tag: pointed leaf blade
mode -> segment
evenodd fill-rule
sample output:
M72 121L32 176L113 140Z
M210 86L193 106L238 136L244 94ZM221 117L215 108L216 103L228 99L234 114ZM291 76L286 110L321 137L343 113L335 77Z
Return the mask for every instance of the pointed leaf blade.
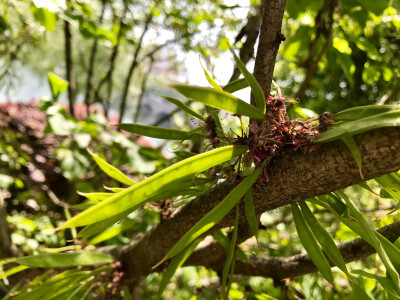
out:
M130 124L122 123L117 125L117 127L128 132L149 137L161 139L176 140L183 140L199 138L197 133L196 135L196 131L184 131L173 129L151 126L135 124Z
M174 256L181 251L192 241L211 228L221 220L236 204L257 179L261 173L266 161L250 175L246 178L238 185L215 207L189 230L173 247L166 255L159 264L170 258Z
M253 75L249 72L244 64L235 53L232 47L228 47L233 55L236 62L236 64L251 88L256 104L257 108L262 112L265 114L266 108L265 95L258 82Z
M104 160L97 155L92 152L88 149L89 154L92 156L96 163L100 168L102 170L109 176L117 181L126 185L133 185L137 183L129 178L119 170L113 166L109 164Z
M165 187L184 180L208 169L242 154L247 151L247 146L228 146L216 149L181 161L165 169L141 182L136 184L98 204L75 216L66 222L58 229L82 226L92 224L114 216L120 213L144 204L147 200L155 195L160 188L160 186Z
M214 89L201 87L197 87L185 85L172 85L171 87L173 88L183 95L193 100L215 108L225 110L232 113L240 115L244 115L252 118L259 119L265 119L264 115L259 109L228 93L223 91L218 91Z
M225 92L232 93L243 89L249 87L249 84L245 77L240 79L236 80L229 83L223 87L223 89Z

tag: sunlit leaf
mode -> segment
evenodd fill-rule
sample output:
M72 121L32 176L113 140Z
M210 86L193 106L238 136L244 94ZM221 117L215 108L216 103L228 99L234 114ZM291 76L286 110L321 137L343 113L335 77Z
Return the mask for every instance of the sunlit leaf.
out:
M133 208L144 204L159 191L160 187L165 187L174 183L180 182L214 166L229 160L246 152L247 146L226 146L187 159L179 162L165 169L141 182L136 184L100 203L77 215L62 225L59 229L73 227L88 225L101 221Z
M225 110L235 114L248 116L257 119L264 119L265 117L263 113L259 109L228 93L223 91L218 91L214 89L208 88L191 86L187 85L172 85L171 87L178 91L178 92L192 100L200 102L212 107L219 109Z
M174 256L187 246L192 241L211 228L221 220L236 204L244 195L247 191L257 179L261 173L265 165L266 161L264 161L262 165L246 178L238 185L215 207L205 216L192 227L173 247L166 255L159 264L170 258Z
M113 261L110 255L101 253L82 251L83 252L65 253L54 253L42 254L30 256L23 257L16 260L18 264L30 267L53 268L66 267L85 266L89 266L93 265L100 264L112 263Z
M20 272L27 269L29 267L27 266L20 265L7 270L4 272L0 274L0 279L5 278Z
M213 88L214 87L216 90L223 91L223 90L213 79L209 74L202 64L201 61L200 56L199 58L200 64L204 72L205 76L207 80Z
M53 100L57 100L60 94L61 93L67 90L69 83L56 75L55 74L50 72L49 74L48 72L48 79L52 94L52 96Z
M292 204L291 206L293 217L295 223L299 238L304 248L307 252L315 265L327 281L333 284L333 277L332 273L331 268L318 243L316 238L313 233L310 229L306 222L302 213L297 205Z
M241 72L251 88L256 104L257 108L265 114L266 108L265 95L258 82L255 78L247 69L245 65L239 58L235 53L233 49L230 46L230 50L234 57L237 66Z
M235 92L243 89L249 87L249 84L245 77L240 79L236 80L229 83L223 87L223 90L229 93L233 93Z
M92 152L89 149L87 150L93 158L97 164L107 175L116 180L126 185L132 185L136 184L136 182L129 178L119 170L113 166L109 164L104 160Z

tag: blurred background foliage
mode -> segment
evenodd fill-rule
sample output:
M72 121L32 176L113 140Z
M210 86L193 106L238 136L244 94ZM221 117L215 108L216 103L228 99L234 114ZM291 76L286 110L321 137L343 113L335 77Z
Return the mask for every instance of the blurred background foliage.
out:
M154 94L153 89L164 95L178 96L158 83L181 80L200 85L207 85L197 59L198 54L219 83L224 86L234 74L234 63L223 42L227 39L239 49L241 58L251 69L254 65L254 50L260 18L260 1L202 1L58 0L2 0L0 12L0 174L2 235L0 257L20 256L48 252L50 248L113 245L127 244L140 237L173 209L167 201L148 206L129 216L121 223L87 241L72 240L74 234L61 231L51 235L43 235L43 230L55 227L91 201L80 194L120 187L119 183L105 176L94 163L86 148L90 149L133 179L142 179L190 155L186 152L176 151L178 144L160 142L121 133L111 125L122 119L147 124L161 123L165 126L188 130L195 126L188 117ZM327 111L335 112L350 107L369 104L397 103L400 91L400 0L288 0L282 28L286 39L279 50L274 77L286 96L295 99L289 113L312 116ZM334 268L338 284L335 290L315 273L290 279L281 286L269 278L237 276L228 296L234 299L354 299L357 291L351 291L346 280L340 281L342 273ZM259 240L260 248L253 238L241 247L243 251L261 256L283 257L305 252L296 234L289 207L262 214ZM218 296L220 280L216 272L200 267L184 267L176 273L164 294L166 299L211 299ZM398 213L387 214L395 208L396 201L383 193L375 182L369 182L374 194L364 189L351 187L346 192L379 227L398 221ZM356 238L355 234L326 211L313 207L318 218L337 241L344 242ZM134 293L144 299L155 299L162 275L155 273L146 277L134 287ZM372 299L389 299L375 280L359 277L357 282ZM0 280L0 296L4 294L20 280L32 279L39 274L27 272L24 278L15 275ZM384 267L376 270L377 258L373 254L349 267L384 274ZM58 92L48 88L47 75L51 71L60 79ZM94 294L101 300L109 282L96 284ZM195 151L196 147L189 143L180 146L189 151ZM28 86L33 82L30 94L18 93ZM43 275L41 283L58 272L54 271ZM238 93L243 98L249 99L249 89ZM230 127L232 121L225 119L225 126ZM63 86L60 77L68 81ZM177 203L185 203L189 197ZM192 108L199 109L194 102Z

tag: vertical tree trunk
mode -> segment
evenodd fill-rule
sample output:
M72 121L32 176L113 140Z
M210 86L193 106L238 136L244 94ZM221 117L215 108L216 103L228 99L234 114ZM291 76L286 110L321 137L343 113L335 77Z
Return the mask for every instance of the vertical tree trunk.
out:
M69 82L68 89L68 95L69 107L71 115L73 116L75 115L74 108L76 97L75 92L76 94L76 86L74 73L73 69L72 46L72 37L70 29L70 25L68 21L64 20L64 25L65 47L65 57L66 73L67 81Z

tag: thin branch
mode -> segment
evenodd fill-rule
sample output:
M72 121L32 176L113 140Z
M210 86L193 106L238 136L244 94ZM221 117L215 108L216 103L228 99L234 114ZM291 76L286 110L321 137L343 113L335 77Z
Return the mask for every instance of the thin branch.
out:
M89 107L92 101L91 102L91 98L93 83L93 76L95 63L95 59L97 54L98 44L99 39L96 36L93 43L89 60L89 66L87 76L86 89L84 99L86 105L87 115L88 117L90 112L90 111ZM102 5L101 14L99 19L99 23L102 24L104 16L106 5L107 0L102 0Z
M130 82L135 69L137 66L138 62L138 58L142 45L143 39L147 31L152 20L152 19L151 15L149 15L146 20L143 30L134 53L132 62L129 69L128 74L125 80L121 101L119 112L120 116L119 117L119 121L117 122L121 123L125 113L127 97L128 97Z
M147 72L144 73L143 76L142 80L141 89L137 102L136 108L135 111L135 115L133 120L134 124L136 122L138 122L140 116L142 103L146 90L146 86L149 74L150 74L154 61L154 59L151 55L149 66Z

